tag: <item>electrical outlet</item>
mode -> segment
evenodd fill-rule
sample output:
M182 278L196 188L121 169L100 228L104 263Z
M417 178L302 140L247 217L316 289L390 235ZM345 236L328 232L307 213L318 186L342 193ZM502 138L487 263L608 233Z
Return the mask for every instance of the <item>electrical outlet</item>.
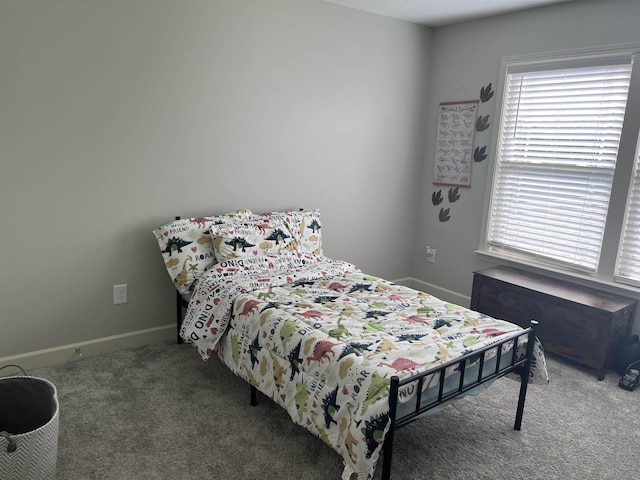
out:
M427 259L427 261L431 263L435 263L435 261L436 249L435 249L430 246L426 246L425 248L425 252Z
M123 284L119 285L113 285L113 304L123 304L127 303L127 284Z

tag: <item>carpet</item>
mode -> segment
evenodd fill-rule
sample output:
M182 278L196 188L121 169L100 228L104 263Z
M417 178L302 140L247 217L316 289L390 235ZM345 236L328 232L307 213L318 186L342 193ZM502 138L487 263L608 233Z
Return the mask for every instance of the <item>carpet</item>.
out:
M251 479L314 480L341 479L342 458L316 437L291 422L286 411L259 394L257 407L250 406L250 387L215 359L203 362L194 349L187 345L161 344L129 349L28 372L56 384L61 408L57 480L130 479ZM398 430L395 440L392 478L406 480L431 479L605 479L630 480L640 478L637 457L640 423L640 392L630 392L617 387L618 375L610 371L602 382L596 380L594 371L548 354L550 385L530 385L521 432L513 430L519 383L504 377L479 396L466 398L433 415ZM381 478L380 462L374 480Z

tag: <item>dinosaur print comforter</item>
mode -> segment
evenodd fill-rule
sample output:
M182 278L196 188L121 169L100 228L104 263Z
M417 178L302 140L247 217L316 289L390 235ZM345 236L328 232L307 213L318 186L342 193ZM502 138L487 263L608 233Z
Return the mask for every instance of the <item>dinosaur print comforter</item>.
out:
M354 472L360 480L372 477L385 434L389 427L388 404L389 379L393 374L403 378L446 362L490 343L503 334L521 329L517 326L440 300L432 296L365 274L347 262L296 252L222 262L204 274L194 292L181 331L182 337L195 346L204 360L215 352L229 368L287 410L294 422L308 429L337 451L344 458L343 480L348 480ZM533 380L547 381L544 358L540 352Z

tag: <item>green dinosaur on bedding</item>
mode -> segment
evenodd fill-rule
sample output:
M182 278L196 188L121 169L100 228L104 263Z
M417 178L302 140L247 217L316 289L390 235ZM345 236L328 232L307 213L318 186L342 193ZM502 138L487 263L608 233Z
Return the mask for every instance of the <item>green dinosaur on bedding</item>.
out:
M480 342L480 337L475 336L471 336L464 340L463 344L465 347L469 347L474 345Z
M275 242L277 246L280 242L284 242L287 238L290 238L290 236L285 234L281 229L277 228L267 237L266 236L265 240L275 241Z
M283 345L286 350L287 345L292 338L296 331L298 327L297 322L289 320L284 320L284 321L280 330L280 337Z
M337 322L337 327L329 331L328 334L331 337L337 340L340 340L341 338L349 335L349 331L348 330L341 322L342 318L339 318Z
M277 295L273 292L271 287L269 287L268 291L264 292L264 291L257 294L258 299L261 300L266 300L268 299L276 296Z
M384 397L387 393L389 388L389 380L375 373L371 376L371 383L367 391L367 397L363 404L363 408L362 413L365 414L369 406L377 402L380 398Z
M250 248L256 246L253 244L251 244L241 237L234 237L233 239L225 242L225 244L226 244L232 247L234 252L241 248L242 252L246 252L245 248Z
M379 322L374 321L370 321L363 325L363 331L366 333L370 333L382 331L384 330L384 326Z
M307 389L307 385L303 383L296 383L295 401L300 421L302 421L307 411L307 402L311 393Z
M382 301L376 300L378 301L374 301L370 304L370 308L375 309L379 309L377 310L383 309L387 307L387 303Z
M164 253L168 253L170 257L173 252L182 253L182 247L189 245L194 242L184 240L184 239L177 237L172 237L167 240L166 247L163 251Z

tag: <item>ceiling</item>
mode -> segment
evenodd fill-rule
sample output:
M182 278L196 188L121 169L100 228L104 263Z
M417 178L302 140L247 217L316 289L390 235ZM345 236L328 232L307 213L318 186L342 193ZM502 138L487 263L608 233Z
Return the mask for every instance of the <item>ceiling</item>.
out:
M564 2L569 0L324 0L333 3L415 23L433 27L451 24L478 18Z

